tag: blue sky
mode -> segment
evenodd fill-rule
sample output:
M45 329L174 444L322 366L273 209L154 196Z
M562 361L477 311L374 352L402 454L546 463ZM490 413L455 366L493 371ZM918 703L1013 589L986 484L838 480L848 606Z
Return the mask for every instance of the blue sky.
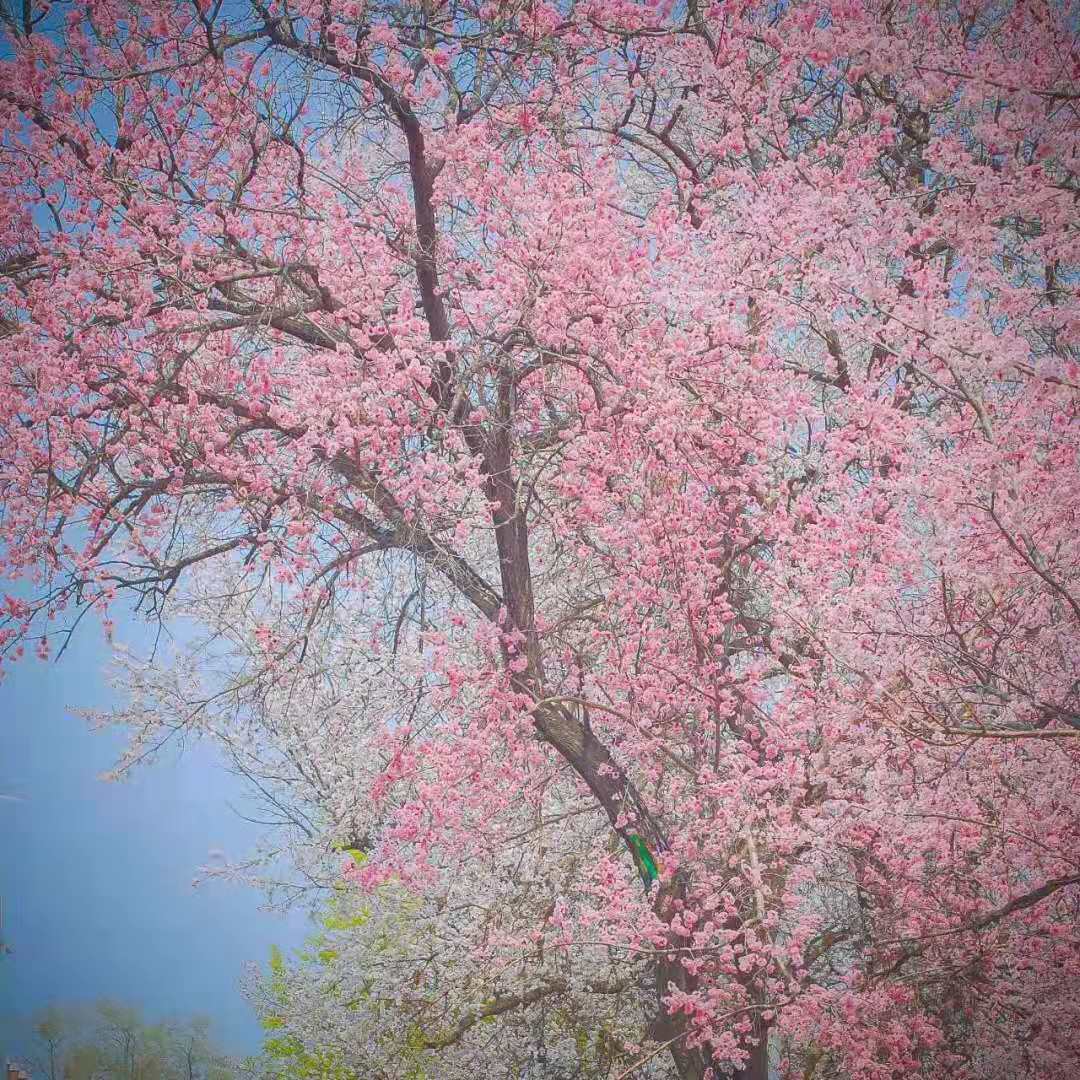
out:
M245 803L243 785L219 764L210 746L196 745L167 755L118 784L97 779L113 762L122 737L117 732L93 733L69 708L106 706L115 698L103 672L110 655L98 628L86 619L70 649L56 664L29 658L9 669L0 687L0 794L19 797L0 799L0 893L3 897L4 935L16 952L0 959L0 1046L13 1014L24 1014L52 1000L75 1001L107 996L142 1006L149 1018L198 1013L212 1015L219 1042L230 1052L250 1052L258 1046L260 1030L237 984L246 962L266 963L271 943L287 949L302 942L309 925L300 911L285 917L261 910L262 896L239 885L214 882L193 888L194 871L217 849L236 857L248 851L259 830L235 813ZM120 625L129 642L140 630Z

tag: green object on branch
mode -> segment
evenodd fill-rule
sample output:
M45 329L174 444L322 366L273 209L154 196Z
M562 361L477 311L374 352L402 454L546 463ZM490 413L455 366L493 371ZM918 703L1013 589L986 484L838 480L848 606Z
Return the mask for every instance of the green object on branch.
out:
M659 879L659 868L642 837L637 834L630 834L628 838L635 860L640 870L647 879L650 885Z

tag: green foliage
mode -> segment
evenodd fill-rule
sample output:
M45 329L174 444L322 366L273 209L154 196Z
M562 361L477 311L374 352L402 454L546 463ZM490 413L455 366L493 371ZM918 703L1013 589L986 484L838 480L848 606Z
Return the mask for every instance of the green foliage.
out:
M270 976L265 985L275 1011L263 1015L261 1022L264 1030L270 1033L263 1043L263 1063L270 1075L285 1080L356 1080L357 1074L345 1065L330 1051L307 1047L299 1037L286 1031L290 998L288 965L279 947L273 944L270 954Z
M318 978L337 1007L357 1015L359 1024L371 1023L382 1053L393 1062L393 1075L401 1080L430 1080L434 1076L424 1067L431 1054L423 1028L392 1014L393 1006L372 996L370 983L357 987L352 980L348 998L332 989L337 979L324 980L327 974L332 976L352 935L366 927L369 933L367 949L371 955L383 956L400 947L406 936L408 917L416 910L417 902L401 898L394 915L372 927L372 907L357 904L355 894L343 889L330 895L318 919L319 929L289 961L275 945L271 950L268 974L262 985L266 999L261 1023L266 1032L260 1071L279 1080L357 1080L368 1075L365 1069L344 1062L337 1050L310 1045L297 1033L305 1018L294 1014L293 981ZM346 853L360 866L367 859L363 852L346 848Z
M528 1046L517 1059L530 1020L518 1009L481 1012L498 1004L484 980L452 989L450 998L442 986L428 994L420 975L410 981L404 1004L391 980L425 946L423 923L415 918L422 904L390 886L371 901L360 901L353 889L332 893L317 920L317 929L302 949L287 957L274 947L262 986L263 1055L255 1065L259 1076L275 1080L365 1080L375 1077L397 1080L439 1080L455 1057L454 1076L461 1076L461 1049L506 1039L505 1076L518 1075L528 1062ZM547 1036L569 1050L572 1074L582 1080L597 1080L615 1075L634 1061L618 1021L605 1023L553 998L544 1003ZM656 874L660 871L643 840L636 854ZM327 1031L322 1042L314 1043L309 1032ZM474 1018L463 1032L458 1021L467 1016ZM306 1012L317 1001L317 1017Z
M301 1080L354 1080L357 1075L354 1071L341 1063L332 1051L307 1048L296 1035L283 1035L269 1038L264 1043L264 1053L269 1060L273 1075Z

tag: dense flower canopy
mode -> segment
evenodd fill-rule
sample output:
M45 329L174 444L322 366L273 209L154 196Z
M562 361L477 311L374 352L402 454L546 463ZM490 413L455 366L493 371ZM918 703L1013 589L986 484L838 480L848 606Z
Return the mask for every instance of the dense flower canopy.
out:
M332 1067L363 1076L585 1075L871 1077L1048 1077L1080 1072L1080 641L1078 7L1059 2L480 0L78 0L9 6L0 70L0 567L24 584L4 600L0 650L55 654L82 615L134 599L151 618L189 617L206 628L206 650L130 666L132 759L175 727L212 732L281 809L313 878L333 846L349 848L324 961L300 973L281 1022L333 1048Z

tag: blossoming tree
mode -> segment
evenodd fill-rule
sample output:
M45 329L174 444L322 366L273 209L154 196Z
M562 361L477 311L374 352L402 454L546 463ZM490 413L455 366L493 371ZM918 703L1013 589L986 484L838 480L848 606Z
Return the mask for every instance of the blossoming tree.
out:
M0 649L57 653L81 616L132 599L153 618L178 603L234 642L242 662L217 689L143 670L142 732L184 722L297 766L286 786L314 811L299 832L365 848L345 869L349 887L424 914L438 947L400 981L416 1051L478 1053L486 1020L611 998L612 1060L681 1077L1065 1076L1080 1064L1077 814L1080 671L1076 273L1078 11L1071 4L798 0L788 3L598 0L188 0L4 4L0 166L0 486L3 571L32 582L5 599ZM445 1006L445 979L472 999Z

